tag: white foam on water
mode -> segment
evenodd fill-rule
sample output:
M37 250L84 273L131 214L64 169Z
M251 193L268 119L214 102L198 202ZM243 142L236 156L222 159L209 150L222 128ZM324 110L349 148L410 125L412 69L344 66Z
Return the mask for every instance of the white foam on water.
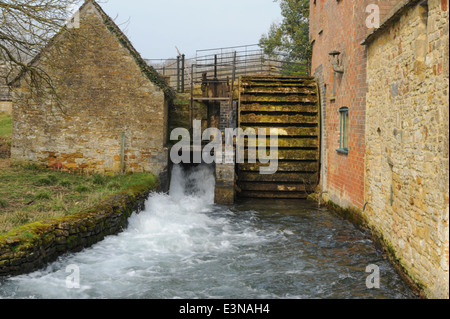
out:
M206 272L209 266L218 262L218 256L234 249L242 240L251 242L260 240L258 234L250 229L241 229L231 224L224 216L214 215L214 192L215 182L213 169L208 166L198 166L187 173L179 166L175 166L172 173L170 194L152 194L146 202L146 209L138 214L134 213L130 218L127 230L116 236L110 236L100 243L80 253L64 256L44 270L27 275L12 278L7 285L12 283L14 291L10 291L10 297L29 298L132 298L148 296L167 298L175 289L166 289L172 285L177 286L177 281L189 280L183 277L183 272L190 276L200 264ZM66 272L66 265L77 265L80 270L80 289L66 289L66 278L71 274Z
M173 167L170 194L151 194L143 212L131 216L126 230L76 254L67 254L45 268L32 274L15 277L0 282L0 298L75 299L101 298L190 299L227 298L304 298L324 296L340 296L351 297L351 292L366 296L377 293L366 290L364 268L369 263L381 263L386 262L373 251L373 247L345 222L341 222L333 215L307 209L300 214L287 215L277 214L278 206L267 207L271 213L265 215L252 210L244 210L214 205L215 180L213 167L202 165L185 172L179 165ZM68 289L67 280L73 274L66 271L68 266L79 267L80 288ZM379 295L389 294L392 289L386 288ZM330 226L322 227L323 220ZM346 235L340 236L331 236L338 233ZM354 250L357 254L349 255Z

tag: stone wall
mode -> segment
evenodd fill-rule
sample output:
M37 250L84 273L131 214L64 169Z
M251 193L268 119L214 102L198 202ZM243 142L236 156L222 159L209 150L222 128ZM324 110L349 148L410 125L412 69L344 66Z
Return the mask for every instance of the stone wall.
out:
M365 202L364 197L365 126L365 97L367 89L366 80L366 53L365 48L359 44L372 29L367 28L365 22L369 14L365 11L368 4L379 4L381 16L385 15L396 1L390 0L353 0L347 1L325 0L311 1L310 14L310 36L313 46L312 71L319 83L321 94L322 134L322 156L321 181L323 196L326 201L330 200L343 208L350 208L362 211ZM348 154L338 152L340 139L340 109L347 106L349 110L349 149ZM344 74L334 73L329 53L334 50L341 52L340 59L344 68Z
M81 173L89 173L150 172L159 175L167 173L168 151L166 145L168 138L168 106L163 89L150 80L148 66L144 66L130 46L125 37L97 5L88 0L82 7L80 15L80 28L62 32L55 37L34 63L44 69L52 78L54 92L40 90L36 91L28 84L27 77L22 78L13 95L13 113L12 164L33 163L53 168Z
M1 101L0 99L0 113L6 113L11 114L12 110L12 102L8 101Z
M112 196L90 209L71 216L39 222L18 228L0 237L0 277L23 274L35 271L54 261L60 256L69 252L78 252L102 240L107 236L119 233L128 224L128 219L133 212L139 212L144 209L144 205L149 193L156 185L150 183L132 187L121 193Z
M235 189L236 180L235 169L235 164L227 164L216 164L216 170L215 199L215 203L221 205L234 205L236 196Z
M448 66L449 34L448 0L428 0L428 10L419 4L407 8L395 19L378 31L368 44L368 60L367 77L368 81L366 135L367 148L365 194L368 203L364 216L370 226L388 245L405 272L422 288L429 298L449 298L449 292L449 123L449 70Z
M12 105L9 86L7 86L8 76L8 70L5 63L1 61L0 62L0 112L11 114L12 109Z
M185 93L183 94L178 94L177 97L169 108L169 132L177 128L183 128L189 130L191 126L190 121L190 100L191 96L190 93ZM194 101L193 116L193 120L202 120L202 132L209 127L208 124L208 108L207 104L202 102ZM177 141L171 141L172 145Z

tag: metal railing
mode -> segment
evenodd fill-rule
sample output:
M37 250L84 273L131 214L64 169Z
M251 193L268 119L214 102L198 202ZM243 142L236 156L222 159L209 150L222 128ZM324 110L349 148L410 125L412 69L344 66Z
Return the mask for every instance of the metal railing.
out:
M167 77L170 86L177 90L177 92L183 92L193 84L201 83L205 76L215 79L233 79L241 75L270 75L277 76L281 75L302 76L309 75L309 67L305 64L289 61L288 56L281 53L270 55L265 54L263 49L258 45L247 45L243 46L230 47L202 50L197 50L195 58L187 58L182 54L175 59L159 60L152 59L146 60L148 64L155 68L159 73Z

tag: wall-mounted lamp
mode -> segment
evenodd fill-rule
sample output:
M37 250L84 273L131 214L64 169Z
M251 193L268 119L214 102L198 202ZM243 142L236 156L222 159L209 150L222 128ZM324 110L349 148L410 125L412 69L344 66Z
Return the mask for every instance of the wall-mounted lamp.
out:
M336 73L344 73L344 65L343 67L342 62L339 58L339 57L341 54L342 53L336 50L334 50L329 53L329 55L332 57L331 62L333 69Z

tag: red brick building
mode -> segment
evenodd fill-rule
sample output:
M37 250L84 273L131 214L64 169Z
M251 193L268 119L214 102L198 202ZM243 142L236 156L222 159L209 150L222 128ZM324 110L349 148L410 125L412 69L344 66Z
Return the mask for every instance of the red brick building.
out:
M373 29L373 26L387 14L398 1L390 0L311 0L310 7L310 39L313 46L312 73L320 83L321 95L322 129L322 155L321 181L324 200L329 200L343 208L352 208L361 211L365 205L364 192L365 132L365 112L367 85L366 80L366 47L360 44Z

